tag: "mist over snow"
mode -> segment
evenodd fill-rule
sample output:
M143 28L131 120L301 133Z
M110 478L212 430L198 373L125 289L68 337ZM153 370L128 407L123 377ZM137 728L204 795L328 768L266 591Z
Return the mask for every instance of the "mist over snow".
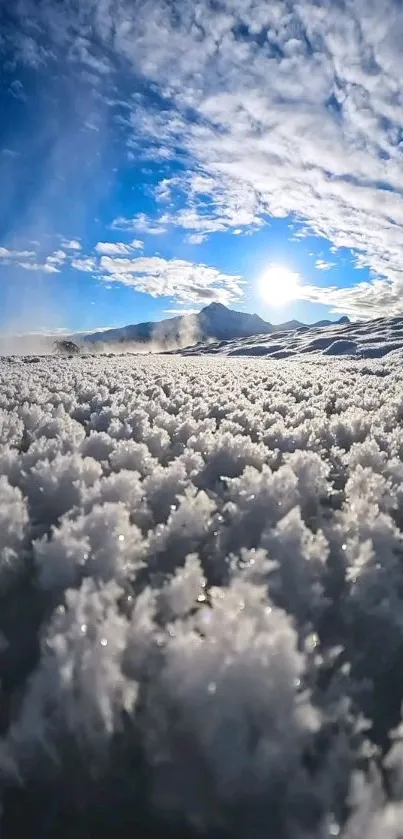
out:
M401 836L403 783L401 733L403 622L403 464L401 366L392 355L382 360L308 358L301 360L157 357L84 357L4 360L0 364L0 759L2 836L152 836L323 839L327 837L397 839Z

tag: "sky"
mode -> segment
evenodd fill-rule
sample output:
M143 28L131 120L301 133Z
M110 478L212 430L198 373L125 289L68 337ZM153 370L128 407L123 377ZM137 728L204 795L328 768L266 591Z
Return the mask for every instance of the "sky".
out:
M0 331L82 331L168 317L179 312L197 311L214 300L278 323L295 317L306 322L347 314L354 320L402 313L403 265L403 88L401 84L402 3L387 0L123 0L0 0Z

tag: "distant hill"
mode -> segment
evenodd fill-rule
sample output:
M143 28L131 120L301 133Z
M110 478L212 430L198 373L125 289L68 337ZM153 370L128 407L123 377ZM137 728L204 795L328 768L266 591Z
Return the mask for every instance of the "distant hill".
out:
M107 344L123 344L136 343L158 345L164 348L177 345L184 347L211 340L228 340L306 328L306 324L293 320L282 324L274 325L263 320L259 315L235 311L220 303L213 302L196 314L179 316L155 322L146 322L72 337L87 346ZM332 325L332 321L325 320L309 325L310 328ZM350 322L346 316L334 323L344 324Z

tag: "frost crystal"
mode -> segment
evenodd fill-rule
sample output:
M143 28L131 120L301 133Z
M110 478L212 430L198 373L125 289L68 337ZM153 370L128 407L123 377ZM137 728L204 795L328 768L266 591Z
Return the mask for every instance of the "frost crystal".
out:
M97 835L93 815L100 801L114 830L142 822L149 833L161 819L162 834L297 839L400 838L403 807L403 770L401 734L403 623L403 434L401 428L401 372L393 361L335 359L280 362L221 358L139 357L44 359L34 365L0 362L0 778L4 789L0 825L3 834L18 810L32 815L32 835ZM45 806L51 778L52 808ZM60 828L66 806L72 818Z

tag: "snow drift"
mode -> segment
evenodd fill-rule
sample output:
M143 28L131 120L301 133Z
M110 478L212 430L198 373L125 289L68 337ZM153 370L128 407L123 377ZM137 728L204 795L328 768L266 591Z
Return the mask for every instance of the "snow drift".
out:
M400 367L390 358L378 362L344 358L293 360L158 357L82 358L0 362L0 759L2 836L155 836L320 839L337 836L398 839L401 834L403 784L401 730L403 627L403 435Z

